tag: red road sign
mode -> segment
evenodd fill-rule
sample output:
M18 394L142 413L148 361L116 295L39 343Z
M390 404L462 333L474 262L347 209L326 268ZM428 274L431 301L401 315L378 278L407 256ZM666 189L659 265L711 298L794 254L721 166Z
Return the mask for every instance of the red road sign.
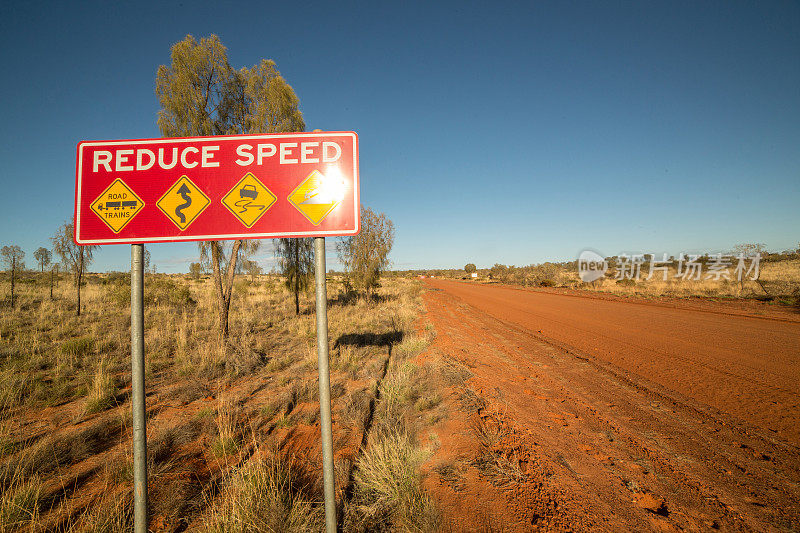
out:
M98 244L354 235L360 231L360 204L357 135L353 132L319 132L109 141L84 141L77 145L75 213L75 241L79 244Z

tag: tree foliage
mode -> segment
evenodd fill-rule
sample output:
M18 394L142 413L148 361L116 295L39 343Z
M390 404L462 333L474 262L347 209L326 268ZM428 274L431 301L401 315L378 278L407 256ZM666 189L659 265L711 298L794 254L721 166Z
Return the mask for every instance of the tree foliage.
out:
M3 265L10 271L14 270L18 271L24 269L24 260L25 252L17 245L9 245L7 246L3 246L0 250L0 258L2 258Z
M62 264L72 272L77 294L77 309L76 313L79 317L81 309L81 283L85 270L93 260L93 254L100 247L90 245L84 246L80 246L75 243L73 239L74 233L74 228L72 223L68 221L58 228L55 235L51 239L53 246L55 252L60 256Z
M475 264L471 263L469 263L464 266L464 271L468 274L472 274L470 273L476 272L477 269Z
M376 214L370 208L361 207L361 232L357 235L342 239L338 244L337 248L340 260L344 266L354 287L365 291L368 297L379 284L380 275L389 267L389 256L394 240L394 224L384 213Z
M164 136L186 136L303 131L305 127L297 96L291 86L282 78L273 61L265 59L251 68L233 69L228 62L226 49L216 35L198 40L188 34L185 39L171 47L171 65L161 65L157 72L156 90L161 106L158 116L158 126Z
M10 283L10 294L11 306L14 307L15 298L14 293L16 272L24 269L24 251L17 245L8 245L10 246L5 246L0 249L0 257L11 274Z
M191 262L190 265L189 272L193 280L199 280L201 276L202 272L202 267L200 262Z
M766 245L762 243L741 243L743 244L738 244L733 247L734 254L741 254L747 257L751 257L757 254L764 254L766 250Z
M161 65L157 70L156 91L161 107L158 116L158 125L163 136L188 136L303 131L305 127L298 99L290 85L282 78L273 61L264 60L251 68L234 69L229 65L226 49L215 34L197 41L191 34L171 48L171 65ZM216 290L221 331L225 339L228 334L227 318L233 283L240 251L253 252L258 245L256 241L235 241L227 254L220 242L199 243L201 254L211 269Z
M52 258L52 252L48 249L43 247L39 247L34 253L34 257L38 264L42 273L47 266L49 266Z
M145 245L144 247L143 252L143 268L144 272L151 272L150 268L151 264L151 254L149 250Z
M241 273L245 273L250 276L252 281L256 281L257 277L263 273L263 268L259 265L257 261L245 259L239 262L241 265L241 269L237 269Z
M294 293L296 312L299 316L299 293L308 289L314 266L313 238L285 238L276 240L276 246L274 251L281 273L285 278L285 286Z
M506 274L509 268L505 265L496 263L491 267L489 276L493 279L498 279L503 278Z

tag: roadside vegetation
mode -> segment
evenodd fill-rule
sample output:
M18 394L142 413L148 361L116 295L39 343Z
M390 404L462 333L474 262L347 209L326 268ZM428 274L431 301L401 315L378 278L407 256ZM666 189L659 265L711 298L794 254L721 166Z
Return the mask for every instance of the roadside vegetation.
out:
M295 294L278 275L239 276L234 283L228 342L221 340L213 281L209 276L146 274L146 360L151 529L162 530L191 526L192 530L231 531L319 531L323 519L313 292L299 292L300 314L296 313ZM76 315L75 288L62 280L50 299L50 272L26 272L18 282L15 307L5 304L0 317L0 521L5 531L27 530L120 531L130 528L132 468L130 415L129 324L129 275L124 273L83 274L82 315ZM433 531L440 518L420 484L420 465L434 448L417 440L418 429L428 423L442 398L414 360L433 338L432 330L417 331L422 307L420 282L398 278L380 281L367 299L340 276L329 277L329 316L334 433L340 524L344 531ZM0 292L9 290L9 279L1 279Z
M608 268L604 277L592 282L584 282L579 278L577 261L565 262L548 262L523 266L505 265L497 263L490 268L474 269L474 264L468 264L462 269L449 269L421 270L398 272L398 275L469 280L481 283L502 283L527 287L574 289L624 296L689 298L696 297L719 299L751 299L800 308L800 251L768 252L760 245L740 245L728 254L728 279L709 277L709 267L715 261L713 256L700 256L697 261L703 267L699 279L686 279L677 271L678 261L675 257L667 270L665 281L663 271L656 271L650 278L650 255L642 265L639 279L619 275L623 261L617 256L605 258ZM761 253L758 278L754 280L751 273L739 281L735 273L737 262L736 256L741 250L747 258L746 265L750 266L750 257L756 253ZM472 277L473 271L478 277Z

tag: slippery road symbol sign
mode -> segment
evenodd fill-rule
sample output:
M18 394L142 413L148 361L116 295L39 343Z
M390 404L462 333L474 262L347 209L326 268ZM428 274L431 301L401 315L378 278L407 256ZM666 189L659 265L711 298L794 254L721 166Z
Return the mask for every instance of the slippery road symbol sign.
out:
M252 227L276 201L277 197L252 174L248 172L222 199L222 204L240 221L248 228Z
M339 205L345 196L345 184L343 179L334 172L329 172L328 177L315 169L288 197L289 202L297 209L311 222L315 225L319 225L325 217Z
M186 176L181 176L164 194L157 203L160 210L181 230L185 230L206 208L210 203L209 198Z
M110 229L116 233L122 230L135 216L144 206L144 203L121 179L116 179L109 187L105 189L97 199L91 204L91 208Z

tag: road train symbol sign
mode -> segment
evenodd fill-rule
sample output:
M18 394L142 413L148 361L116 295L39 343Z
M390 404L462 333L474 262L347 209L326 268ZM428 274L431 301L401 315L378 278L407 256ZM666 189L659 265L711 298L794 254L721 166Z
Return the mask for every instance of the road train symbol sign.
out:
M115 233L120 232L136 215L144 206L143 202L121 179L116 179L100 195L91 205L91 210Z
M240 220L247 228L251 228L267 211L277 200L276 196L251 173L247 173L228 193L221 201L236 218Z
M103 244L309 237L344 236L354 235L360 232L360 199L358 137L354 132L301 132L135 140L85 141L77 145L75 212L75 241L79 244ZM129 195L124 199L99 199L117 180L124 190L114 191ZM126 204L127 212L113 202L133 201L136 196L136 206Z
M190 180L185 176L181 176L164 194L157 203L160 210L181 230L185 230L206 208L210 202L209 198Z

